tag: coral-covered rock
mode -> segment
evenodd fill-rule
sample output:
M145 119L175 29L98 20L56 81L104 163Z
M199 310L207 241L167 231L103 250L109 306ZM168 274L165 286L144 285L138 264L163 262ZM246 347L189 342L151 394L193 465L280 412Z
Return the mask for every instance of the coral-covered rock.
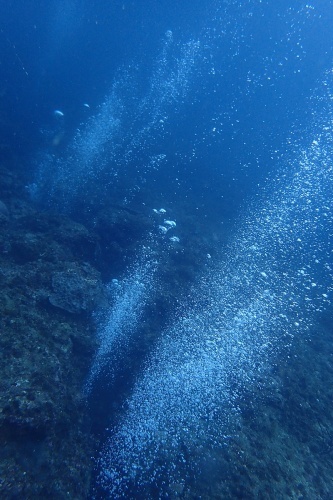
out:
M97 239L83 226L62 216L49 215L38 211L21 195L23 191L18 185L15 193L15 177L0 167L0 197L6 201L1 206L0 259L0 498L87 498L90 482L92 440L87 427L87 409L82 398L81 392L95 346L94 325L86 319L101 298L103 288L99 272L92 266ZM91 257L91 263L86 262Z
M52 274L52 292L49 297L50 303L56 307L72 313L91 312L100 305L103 300L105 293L100 281L99 273L87 264L81 267L74 265L63 271L58 271Z

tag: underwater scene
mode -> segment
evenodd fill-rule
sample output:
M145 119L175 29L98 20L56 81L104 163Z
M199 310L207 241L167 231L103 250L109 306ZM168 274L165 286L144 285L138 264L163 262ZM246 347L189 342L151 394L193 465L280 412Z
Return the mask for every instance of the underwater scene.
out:
M266 0L158 0L8 0L0 5L0 499L287 499L333 499L333 0Z

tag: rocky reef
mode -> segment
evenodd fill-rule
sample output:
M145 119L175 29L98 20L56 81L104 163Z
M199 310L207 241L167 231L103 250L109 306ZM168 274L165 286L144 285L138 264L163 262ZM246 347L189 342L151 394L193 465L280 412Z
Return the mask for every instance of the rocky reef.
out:
M89 412L82 394L82 389L96 347L95 326L91 318L93 312L108 302L105 284L124 270L128 261L156 225L154 218L119 206L101 207L94 217L83 214L75 221L67 216L39 209L31 202L24 180L18 169L8 167L3 161L0 167L0 342L0 497L8 498L85 498L89 496L90 476L93 465L91 458L97 445L91 434ZM196 253L181 246L166 254L161 271L161 286L158 290L149 325L142 325L149 332L148 337L157 332L177 299L184 284L190 283L201 260L206 258L207 244L195 245ZM198 230L191 232L191 239L202 240Z
M29 203L19 176L2 166L0 172L1 191L0 196L0 280L1 284L0 307L0 444L0 494L2 498L85 498L89 489L89 477L92 442L89 433L86 406L81 396L81 388L94 347L94 335L92 323L88 319L90 313L101 299L103 291L100 274L88 261L95 251L97 242L82 225L62 216L55 216L39 212Z

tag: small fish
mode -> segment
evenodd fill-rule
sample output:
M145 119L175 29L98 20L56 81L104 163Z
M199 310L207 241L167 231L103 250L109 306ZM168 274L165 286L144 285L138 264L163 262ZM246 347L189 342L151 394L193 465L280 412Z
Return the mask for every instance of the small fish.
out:
M54 111L54 115L57 117L63 117L64 115L65 114L61 111L57 109L55 110Z
M175 242L180 242L180 240L177 236L173 236L169 238L170 241Z
M90 105L86 103L84 103L83 106L87 108L90 108Z

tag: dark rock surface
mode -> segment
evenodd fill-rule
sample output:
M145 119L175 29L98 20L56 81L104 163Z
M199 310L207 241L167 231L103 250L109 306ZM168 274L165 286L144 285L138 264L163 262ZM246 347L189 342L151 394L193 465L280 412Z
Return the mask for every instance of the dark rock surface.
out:
M11 499L85 499L90 497L93 462L91 458L99 448L98 433L109 424L110 415L121 411L123 401L133 384L128 372L135 374L140 370L142 360L152 347L196 277L207 266L212 265L222 246L223 237L198 223L195 215L185 208L174 213L168 206L168 217L177 220L176 233L181 242L172 245L157 229L162 220L147 208L145 213L118 206L98 207L94 214L78 214L75 221L69 217L40 211L31 203L20 175L0 164L0 498ZM260 387L239 401L240 415L238 426L224 450L218 450L214 467L206 474L212 481L199 484L196 498L254 499L258 498L331 499L333 489L333 427L331 410L333 370L332 316L328 313L306 339L296 339L287 359L281 359L272 371L270 389L263 395ZM95 401L93 422L81 392L96 348L95 326L91 318L92 312L110 302L104 285L114 278L122 278L137 249L147 241L147 234L157 233L155 253L161 259L156 292L140 324L139 341L121 362L129 385L123 384L123 396L108 387L100 389L100 399ZM175 498L188 498L182 493L175 484Z
M93 266L94 254L98 244L98 237L90 233L84 226L65 217L41 213L32 206L18 177L2 166L0 170L0 287L0 482L0 498L86 498L89 490L92 451L95 444L90 436L86 405L81 396L81 391L95 346L93 325L89 318L92 311L103 299L103 287L100 274Z

